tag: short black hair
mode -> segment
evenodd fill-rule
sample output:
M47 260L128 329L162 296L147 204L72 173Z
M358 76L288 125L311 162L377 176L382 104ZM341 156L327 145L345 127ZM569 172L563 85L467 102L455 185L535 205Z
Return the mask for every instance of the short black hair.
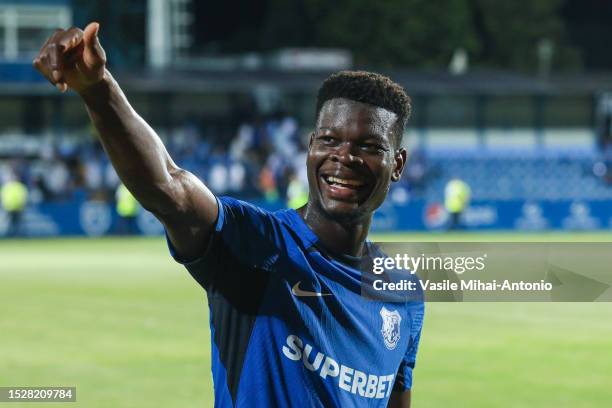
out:
M406 124L411 112L411 100L402 87L386 76L376 73L364 71L341 71L331 75L324 81L319 89L317 98L316 115L317 120L321 110L326 101L337 98L343 98L379 107L394 113L398 116L394 129L396 145L400 145Z

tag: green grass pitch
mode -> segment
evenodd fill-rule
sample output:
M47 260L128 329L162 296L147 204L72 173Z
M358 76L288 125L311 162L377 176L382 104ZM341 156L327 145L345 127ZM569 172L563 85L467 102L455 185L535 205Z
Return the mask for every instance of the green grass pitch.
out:
M77 403L51 404L55 407L212 407L213 397L210 370L210 342L205 294L182 268L171 261L162 238L148 239L69 239L0 241L0 386L77 386ZM413 407L611 407L612 400L612 304L608 303L504 303L429 303L414 379ZM372 237L379 240L446 241L451 240L500 241L612 241L612 234L532 234L493 233L489 234L395 234ZM0 404L0 406L39 407L40 404Z

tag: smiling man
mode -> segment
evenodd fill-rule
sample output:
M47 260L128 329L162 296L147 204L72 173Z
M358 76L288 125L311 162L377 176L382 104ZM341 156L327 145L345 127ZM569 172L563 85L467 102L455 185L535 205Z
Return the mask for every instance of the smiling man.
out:
M58 30L43 47L33 65L60 90L74 89L82 97L103 145L122 181L139 201L164 224L172 254L207 292L210 314L215 405L219 407L408 407L415 359L421 331L424 310L422 301L393 302L382 299L367 299L362 296L362 270L379 251L366 239L374 211L384 202L391 183L399 180L406 161L406 152L401 146L401 139L410 110L410 101L401 87L382 75L365 72L341 72L330 76L318 92L316 127L310 138L307 161L309 185L309 203L298 210L270 212L233 198L215 197L199 179L175 165L157 135L131 107L120 88L105 67L105 54L98 40L98 23L93 23L82 29Z

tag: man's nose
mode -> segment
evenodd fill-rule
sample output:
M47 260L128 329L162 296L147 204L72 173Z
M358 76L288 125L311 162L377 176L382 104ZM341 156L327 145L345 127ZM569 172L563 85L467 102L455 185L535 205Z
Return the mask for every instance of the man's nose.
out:
M363 161L358 152L356 148L352 143L348 142L344 142L339 144L332 154L331 157L333 161L336 161L346 165L353 164L362 164Z

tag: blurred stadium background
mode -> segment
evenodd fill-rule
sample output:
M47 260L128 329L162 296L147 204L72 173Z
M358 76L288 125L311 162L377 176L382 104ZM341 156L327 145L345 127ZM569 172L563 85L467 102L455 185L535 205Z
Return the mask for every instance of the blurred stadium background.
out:
M380 70L402 84L413 99L413 114L405 140L410 156L408 167L373 221L376 240L612 241L612 59L607 40L612 34L612 3L599 0L541 0L530 2L474 0L373 2L362 0L239 1L235 4L181 0L88 1L80 0L0 0L0 184L3 189L18 179L27 189L27 199L17 222L4 208L0 217L0 385L77 385L79 407L211 406L207 310L200 289L168 258L158 222L144 210L117 214L119 180L102 151L78 96L59 93L31 69L31 60L54 29L98 20L110 67L137 111L157 130L177 163L203 178L215 193L232 195L272 209L282 208L305 187L304 158L307 137L313 126L316 90L328 73L342 69ZM422 407L606 407L612 399L611 306L598 304L430 304L415 380L415 406ZM472 197L453 233L444 198L445 186L455 177L468 184ZM119 237L115 235L145 235L151 237Z

